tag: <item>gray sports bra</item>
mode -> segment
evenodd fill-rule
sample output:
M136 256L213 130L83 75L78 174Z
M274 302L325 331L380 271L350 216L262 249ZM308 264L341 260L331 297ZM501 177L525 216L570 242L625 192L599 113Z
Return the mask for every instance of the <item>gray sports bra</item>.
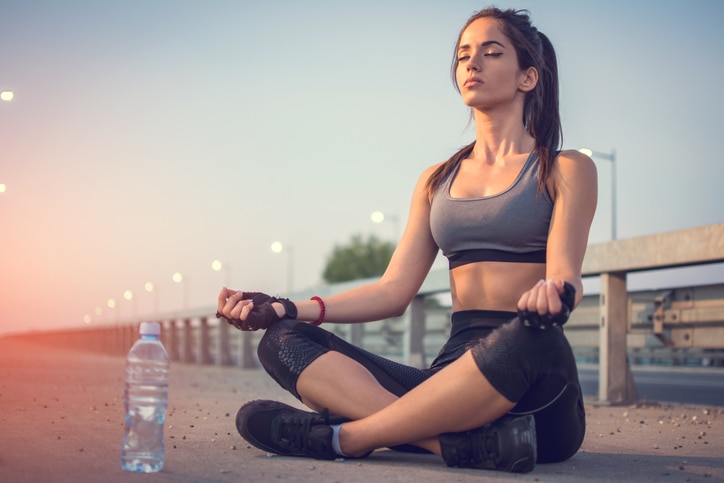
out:
M453 198L450 194L450 187L459 169L459 165L440 185L434 194L431 205L430 224L433 238L449 261L450 269L469 263L487 261L546 263L546 247L553 206L553 202L545 189L538 195L538 158L534 150L528 158L512 185L499 194L477 198Z

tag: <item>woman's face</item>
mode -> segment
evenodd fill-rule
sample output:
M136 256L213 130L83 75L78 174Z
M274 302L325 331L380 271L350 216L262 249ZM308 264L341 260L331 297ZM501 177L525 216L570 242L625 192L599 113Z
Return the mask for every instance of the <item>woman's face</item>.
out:
M481 18L472 22L462 33L457 54L458 64L456 70L456 80L464 103L469 106L483 110L487 110L506 105L517 99L523 100L527 90L521 90L521 84L526 76L524 71L520 70L516 51L510 39L503 33L498 20L490 18Z

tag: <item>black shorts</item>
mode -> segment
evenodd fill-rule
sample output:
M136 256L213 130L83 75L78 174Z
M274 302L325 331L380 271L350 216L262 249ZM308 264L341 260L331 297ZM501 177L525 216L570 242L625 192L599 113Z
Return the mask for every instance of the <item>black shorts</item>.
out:
M397 396L401 396L470 350L479 369L496 389L509 400L517 404L511 413L535 415L538 444L538 462L545 463L565 460L575 454L582 442L585 432L585 415L575 359L561 328L542 330L522 326L515 313L488 311L465 311L453 313L451 335L429 368L419 369L395 362L364 350L319 327L293 320L283 320L267 329L259 344L258 353L260 361L267 372L284 388L301 400L295 386L299 375L313 360L329 351L340 352L366 367L384 388Z

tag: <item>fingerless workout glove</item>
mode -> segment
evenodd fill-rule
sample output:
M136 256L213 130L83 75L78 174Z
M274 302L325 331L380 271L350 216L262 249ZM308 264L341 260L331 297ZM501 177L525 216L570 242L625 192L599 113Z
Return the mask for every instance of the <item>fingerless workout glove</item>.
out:
M545 329L549 327L560 326L564 325L568 320L575 304L575 298L576 290L570 283L564 282L563 292L560 296L562 305L560 313L554 314L550 314L541 315L537 312L533 312L525 310L518 310L518 317L525 326L541 329Z
M216 318L222 318L237 328L243 331L254 331L260 329L266 329L273 324L281 320L274 309L271 304L275 302L279 302L284 306L285 312L284 318L296 319L297 315L297 309L295 304L290 300L286 298L276 298L260 292L243 292L242 300L252 300L254 306L247 316L246 320L234 319L228 319L217 311Z

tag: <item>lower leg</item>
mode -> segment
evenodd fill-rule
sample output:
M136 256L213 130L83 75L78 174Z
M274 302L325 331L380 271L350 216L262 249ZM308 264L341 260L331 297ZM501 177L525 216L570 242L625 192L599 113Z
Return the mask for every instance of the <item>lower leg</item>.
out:
M305 405L318 412L327 409L333 414L354 420L361 419L377 412L397 401L398 397L384 388L367 369L356 361L338 352L330 351L319 357L308 366L300 375L297 381L297 391ZM418 441L405 441L404 443L411 444L439 454L439 443L436 437Z
M354 456L361 455L377 448L397 445L414 441L440 455L440 448L436 438L441 433L463 431L479 427L496 420L512 409L515 404L507 399L494 388L480 371L469 350L460 358L403 396L364 418L346 423L340 428L340 444L344 453Z
M354 420L363 418L380 410L395 401L398 397L385 389L366 368L356 361L338 352L330 351L317 358L300 373L296 388L304 404L316 411L320 412L326 408L333 414Z

